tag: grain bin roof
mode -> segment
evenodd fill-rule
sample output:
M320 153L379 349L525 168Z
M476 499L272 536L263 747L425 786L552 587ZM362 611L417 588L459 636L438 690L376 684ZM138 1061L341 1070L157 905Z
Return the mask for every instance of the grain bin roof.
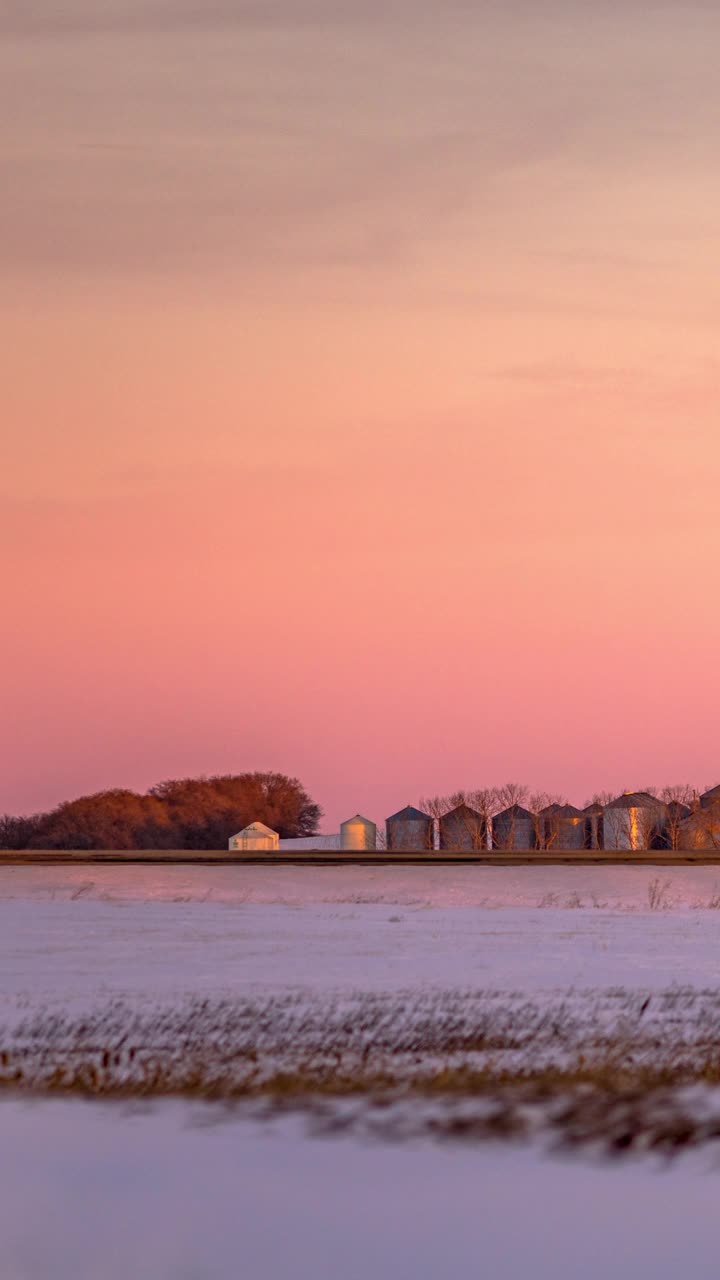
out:
M704 792L700 797L701 804L705 805L714 803L720 800L720 785L717 785Z
M549 816L558 812L563 806L556 802L552 802L537 812L539 816Z
M448 819L461 819L479 821L484 821L481 814L466 804L462 803L451 810L442 815L440 821L445 821Z
M641 792L628 792L618 797L608 804L607 808L641 808L645 807L660 808L665 807L659 799L647 793Z
M572 819L579 818L584 816L583 811L576 807L570 804L558 805L553 816L560 818Z
M691 807L682 802L677 800L671 800L667 805L668 811L670 811L674 814L682 816L689 816L691 812Z
M584 808L583 813L593 816L598 815L602 815L605 807L598 802L592 802Z
M529 810L517 804L515 804L494 815L494 820L509 817L520 819L532 820L534 816Z
M403 809L392 815L387 820L388 822L395 821L424 821L428 822L432 820L429 815L412 806L408 805Z

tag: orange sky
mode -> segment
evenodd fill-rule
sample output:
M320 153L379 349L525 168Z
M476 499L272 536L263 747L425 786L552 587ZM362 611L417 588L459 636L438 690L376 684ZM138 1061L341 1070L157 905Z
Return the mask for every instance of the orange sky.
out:
M585 800L593 789L718 779L720 597L716 588L720 482L719 382L720 98L716 70L720 15L711 5L578 0L383 4L362 0L122 0L6 4L0 17L0 146L8 181L0 212L0 333L4 372L2 499L4 738L0 810L23 811L108 785L144 787L165 776L271 767L299 774L335 822L358 808L377 818L426 792L517 778Z

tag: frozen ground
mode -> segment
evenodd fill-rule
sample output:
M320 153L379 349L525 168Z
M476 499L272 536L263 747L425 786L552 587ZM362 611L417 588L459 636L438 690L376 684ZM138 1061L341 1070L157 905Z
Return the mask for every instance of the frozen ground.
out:
M465 1277L480 1269L495 1279L605 1280L609 1274L709 1278L716 1275L717 1141L720 1131L720 1024L718 870L711 868L404 868L120 867L0 869L0 1078L16 1086L0 1094L0 1280L235 1280L303 1280ZM551 1090L495 1089L493 1073L590 1062L595 1054L608 1079ZM624 1082L627 1068L693 1060L705 1063L695 1084ZM303 1097L285 1096L292 1072L302 1082L360 1078L360 1094ZM364 1091L363 1073L393 1081L391 1096ZM695 1143L699 1149L664 1166L649 1149L674 1152ZM581 1146L584 1160L546 1153L557 1141ZM597 1151L629 1149L632 1159L602 1163ZM130 1101L131 1092L168 1092L187 1097ZM241 1100L199 1103L196 1096L228 1093ZM126 1096L110 1103L86 1095L116 1091Z
M66 1005L115 995L142 1002L196 994L218 997L287 990L366 991L477 989L526 993L615 986L657 990L673 986L716 986L720 932L720 870L713 868L686 868L658 873L651 868L401 868L123 867L95 868L0 868L0 1016L14 1006L54 1000Z
M606 908L623 911L647 911L653 885L662 894L658 905L667 908L695 908L720 903L720 866L656 868L650 866L488 867L478 866L326 867L167 865L159 866L141 865L0 867L0 899L75 899L87 897L111 901L209 902L239 904L302 906L311 904L396 905L411 907L515 907Z
M3 1158L0 1167L0 1276L5 1280L320 1280L462 1280L480 1274L496 1280L607 1280L608 1276L714 1280L717 1274L717 1171L707 1150L667 1166L648 1159L616 1163L547 1160L532 1147L415 1143L396 1145L370 1143L353 1137L308 1142L302 1123L289 1117L264 1127L217 1117L216 1110L172 1102L140 1107L64 1100L20 1102L0 1101Z
M0 1080L38 1089L54 1087L245 1093L288 1071L305 1087L308 1075L359 1080L416 1081L428 1072L566 1069L578 1059L676 1067L694 1059L703 1082L714 1086L720 1079L714 1056L720 1037L720 992L717 987L720 917L714 868L682 869L661 877L648 868L337 868L139 867L84 869L29 868L0 870Z

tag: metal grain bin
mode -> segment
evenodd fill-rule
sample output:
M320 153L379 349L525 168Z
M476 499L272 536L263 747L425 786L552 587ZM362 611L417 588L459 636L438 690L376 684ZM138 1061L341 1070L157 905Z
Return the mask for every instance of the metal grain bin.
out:
M487 850L487 823L483 815L465 804L461 804L439 818L439 846L441 850L457 850L468 851Z
M584 835L584 848L594 850L604 848L604 807L595 801L584 808L583 812L585 820Z
M406 807L386 820L387 850L429 850L433 849L433 822L430 816L411 806Z
M377 843L377 833L376 824L357 813L354 817L341 823L340 830L341 838L340 845L343 850L352 851L375 850Z
M667 815L667 806L655 797L645 793L624 793L605 807L604 819L604 848L635 851L645 849L662 848L665 839L664 832Z
M550 850L571 851L585 848L585 835L586 815L572 804L550 806L544 812L543 834L545 841L544 847Z
M557 844L557 827L554 820L556 812L562 807L558 802L553 802L537 812L535 816L535 841L537 849L547 849Z
M492 847L497 850L531 850L535 848L536 840L536 818L531 812L516 803L492 818Z

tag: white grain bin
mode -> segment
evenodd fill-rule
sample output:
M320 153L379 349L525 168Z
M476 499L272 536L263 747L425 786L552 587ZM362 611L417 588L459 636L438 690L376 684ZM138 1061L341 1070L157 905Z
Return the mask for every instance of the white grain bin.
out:
M357 813L355 816L341 823L340 829L341 835L341 849L349 851L375 850L377 845L377 835L376 824Z
M235 835L231 837L228 843L229 851L258 851L271 852L279 849L279 838L278 834L261 822L254 822Z
M665 839L664 830L667 817L667 806L656 798L646 793L624 793L605 807L604 818L604 847L608 850L612 849L633 851L663 847Z

